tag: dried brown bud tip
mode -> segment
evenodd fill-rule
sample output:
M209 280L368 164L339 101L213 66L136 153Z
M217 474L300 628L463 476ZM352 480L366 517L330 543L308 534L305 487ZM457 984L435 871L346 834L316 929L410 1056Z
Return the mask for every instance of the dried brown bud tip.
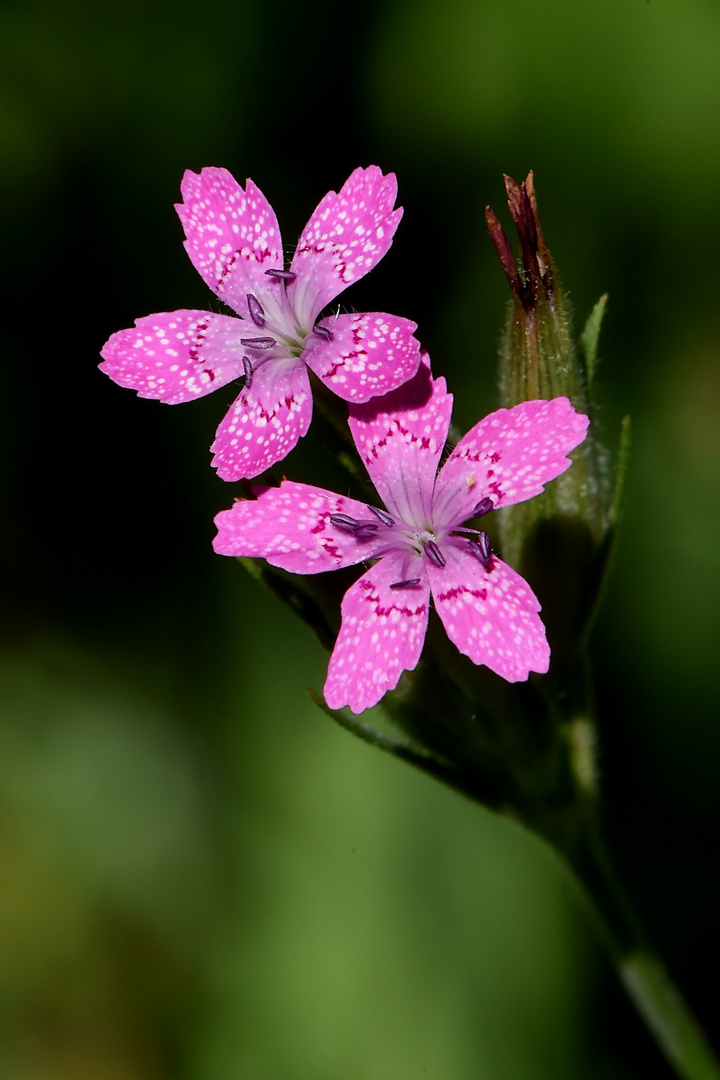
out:
M508 240L498 220L490 208L486 208L486 219L490 233L511 287L527 313L535 309L542 294L554 310L555 304L555 290L550 255L538 219L536 197L532 170L526 180L520 185L510 176L504 175L509 209L518 232L521 250L520 267L516 267Z
M489 232L512 290L520 299L521 293L521 283L510 244L499 220L489 205L485 207L485 217Z

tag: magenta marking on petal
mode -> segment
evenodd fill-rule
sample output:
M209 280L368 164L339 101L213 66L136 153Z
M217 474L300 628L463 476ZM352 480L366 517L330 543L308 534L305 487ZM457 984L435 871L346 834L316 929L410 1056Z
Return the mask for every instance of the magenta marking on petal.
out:
M213 464L221 479L231 481L243 478L252 479L285 457L307 431L312 413L312 400L306 367L300 362L292 366L285 360L276 360L271 356L254 370L251 390L243 389L218 428L211 449L214 455Z
M114 333L103 347L101 369L119 385L133 389L142 397L153 398L172 404L187 401L206 394L236 379L239 372L237 334L242 325L235 317L187 309L148 316L137 320L135 327Z
M416 372L420 362L420 346L414 335L416 324L407 320L380 312L348 314L327 318L313 328L314 337L307 340L305 359L309 366L338 396L350 402L361 403L382 396L407 382Z
M500 409L481 420L461 439L440 470L435 487L433 513L447 523L458 523L470 517L480 498L490 496L496 509L528 499L540 493L545 484L565 471L572 464L567 454L585 438L589 421L587 417L576 412L566 397L550 400L534 399L507 409Z
M372 583L366 580L360 579L363 583L359 586L365 593L364 599L373 607L375 615L385 617L392 615L395 611L400 616L404 615L408 616L414 614L413 608L405 607L399 607L395 604L385 606L380 599Z
M386 691L394 688L403 670L412 670L418 662L427 627L429 592L427 580L422 588L409 588L400 597L390 586L401 580L409 580L407 571L403 571L405 556L397 552L386 556L368 570L347 592L341 605L342 623L340 632L330 660L324 694L330 708L340 708L347 704L356 714L377 703Z
M452 396L447 393L444 379L433 380L426 356L414 377L402 386L381 398L375 398L367 403L350 406L349 426L356 446L382 501L390 512L408 524L418 523L431 517L433 488L437 466L447 436L452 406Z
M338 533L329 524L329 517L336 512L348 518L347 510L362 513L362 504L313 486L284 481L279 488L256 486L252 489L258 499L237 501L231 508L217 515L218 535L213 545L216 553L231 556L243 555L264 557L273 565L295 573L313 574L351 565L367 557L367 544L358 542L352 532Z
M259 337L255 338L241 338L240 342L247 347L259 350L265 350L271 348L277 344L276 339L271 337Z
M209 286L239 314L244 315L247 309L247 294L261 292L266 282L263 275L264 266L282 264L282 240L274 211L258 188L248 179L245 191L226 169L206 167L199 175L187 170L180 185L184 202L176 207L184 228L186 237L185 247L195 267Z
M292 263L292 268L299 275L294 287L298 307L296 311L303 318L312 319L336 296L350 284L362 277L377 264L388 250L403 211L393 209L397 193L397 184L394 175L384 176L378 167L371 166L366 169L358 168L351 175L338 193L331 191L319 203L302 233Z
M261 328L265 325L266 320L264 310L261 304L253 294L247 294L246 299L247 299L248 309L250 316L255 325Z
M526 680L530 671L546 672L549 665L549 650L544 627L538 615L540 605L526 582L505 563L493 556L488 570L467 549L466 543L457 541L446 544L447 565L441 571L428 562L427 569L436 609L450 640L476 664L484 664L508 681Z

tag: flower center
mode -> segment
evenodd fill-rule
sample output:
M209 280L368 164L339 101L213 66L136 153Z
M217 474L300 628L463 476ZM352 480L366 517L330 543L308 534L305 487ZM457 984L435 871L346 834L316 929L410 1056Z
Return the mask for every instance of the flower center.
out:
M368 518L357 518L341 513L329 515L329 523L342 532L350 533L358 540L374 541L368 553L369 557L379 558L393 551L405 551L409 556L413 555L428 559L437 569L443 569L448 563L440 545L450 540L457 546L459 542L467 553L478 559L485 570L491 569L492 551L489 535L486 531L465 527L420 527L397 521L387 511L368 505L367 509L375 516ZM476 504L471 517L483 516L494 508L491 498L485 497ZM414 586L420 583L420 578L403 577L403 579L390 585L391 590ZM406 574L410 566L407 558L402 572Z
M324 341L332 341L333 335L328 328L321 326L304 326L296 315L286 287L298 276L292 271L272 267L264 273L278 284L278 293L265 309L255 294L247 294L248 314L254 325L264 333L260 336L246 336L239 340L248 352L241 358L246 389L251 386L253 374L260 365L270 359L298 360L305 350L308 338L312 333Z
M386 511L369 505L367 509L374 514L375 518L363 519L356 518L343 514L332 514L329 518L330 523L340 531L352 533L357 539L375 539L388 542L375 551L376 555L384 554L394 548L408 550L420 556L426 555L437 567L446 566L446 561L438 544L436 534L428 529L422 529L395 522L394 518ZM387 531L383 532L382 525Z

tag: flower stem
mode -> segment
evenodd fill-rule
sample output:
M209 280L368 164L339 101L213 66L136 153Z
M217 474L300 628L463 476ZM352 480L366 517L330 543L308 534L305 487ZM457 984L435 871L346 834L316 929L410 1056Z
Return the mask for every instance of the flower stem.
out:
M618 974L635 1006L669 1062L682 1080L720 1080L720 1064L701 1028L669 976L665 968L648 943L635 915L620 888L595 828L591 827L580 838L569 855L569 860L578 878L611 954Z

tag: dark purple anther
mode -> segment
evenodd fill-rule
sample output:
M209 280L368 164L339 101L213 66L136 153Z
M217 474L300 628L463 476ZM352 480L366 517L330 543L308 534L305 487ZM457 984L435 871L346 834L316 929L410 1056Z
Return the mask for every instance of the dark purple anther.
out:
M477 540L468 540L468 551L472 554L479 560L485 569L488 569L491 557L491 545L489 535L484 531L479 531Z
M472 517L480 517L490 512L494 507L493 501L489 497L485 497L479 501L472 512Z
M358 526L355 530L355 536L360 539L369 538L377 534L378 526L376 522L371 522L363 521L358 524Z
M402 580L398 582L390 584L389 589L394 590L414 586L420 583L421 578L416 578L412 579L408 579Z
M248 293L246 297L250 316L255 325L260 328L264 326L266 321L264 310L262 306L255 296Z
M395 524L394 520L386 511L369 505L368 509L372 511L380 520L385 525L392 528Z
M256 338L248 338L240 339L241 344L253 349L263 350L268 349L276 345L276 340L271 337L260 337Z
M242 361L244 371L245 383L244 385L246 390L251 388L253 371L251 361L247 356L243 356Z
M333 335L331 331L327 328L316 324L313 328L313 333L325 341L329 341L333 340Z
M431 540L425 544L425 551L430 559L438 568L442 568L446 565L446 561L440 549L435 541Z
M359 520L353 518L347 515L341 514L331 514L329 518L330 523L339 528L345 531L351 532L355 532L361 524Z
M279 280L283 280L289 283L295 279L297 275L295 272L282 269L270 268L265 271L265 274Z

